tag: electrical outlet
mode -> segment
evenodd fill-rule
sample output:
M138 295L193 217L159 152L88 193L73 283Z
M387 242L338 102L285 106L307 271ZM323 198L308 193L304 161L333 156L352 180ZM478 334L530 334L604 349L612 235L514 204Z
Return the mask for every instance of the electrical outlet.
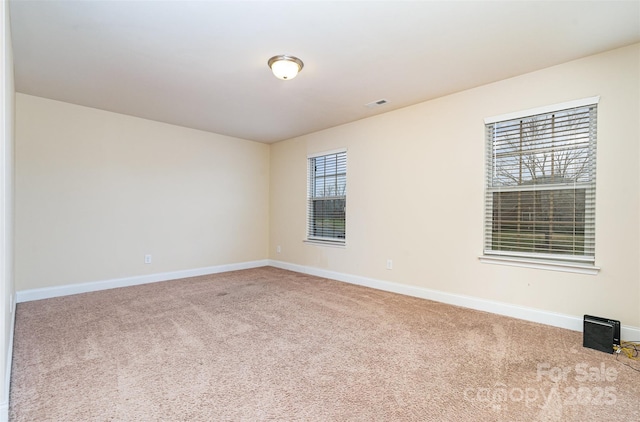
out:
M386 269L391 270L393 267L393 261L390 259L388 259L386 263Z
M278 254L281 253L281 247L279 244L276 249L276 251Z
M144 263L147 264L151 264L152 260L152 255L150 254L146 254L144 257Z

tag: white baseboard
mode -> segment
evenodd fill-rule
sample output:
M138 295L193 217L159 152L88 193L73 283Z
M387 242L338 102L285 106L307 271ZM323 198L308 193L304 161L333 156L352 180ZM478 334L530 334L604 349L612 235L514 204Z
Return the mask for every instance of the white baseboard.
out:
M17 292L16 302L19 303L50 298L97 291L115 288L132 286L137 285L205 275L231 271L255 268L269 265L267 260L261 260L185 270L114 279L58 286L43 288L23 290Z
M337 272L274 260L265 259L240 263L132 277L36 289L18 291L15 298L17 303L56 297L156 282L266 266L270 266L371 288L473 309L577 331L582 331L583 317L563 314L468 296L460 295L419 287ZM621 330L621 339L635 341L640 340L640 328L622 325Z
M363 286L385 291L431 300L439 302L511 317L524 320L567 329L575 331L583 331L583 316L575 316L557 313L543 310L483 299L475 297L460 295L414 286L407 285L359 276L341 273L274 260L269 260L269 265L274 267ZM640 340L640 327L621 326L621 336L623 340L634 341Z
M0 422L8 422L9 418L9 408L10 386L12 363L12 357L14 336L15 320L15 307L14 305L11 314L11 318L9 336L9 341L7 349L5 376L5 387L4 391L5 395L0 404Z

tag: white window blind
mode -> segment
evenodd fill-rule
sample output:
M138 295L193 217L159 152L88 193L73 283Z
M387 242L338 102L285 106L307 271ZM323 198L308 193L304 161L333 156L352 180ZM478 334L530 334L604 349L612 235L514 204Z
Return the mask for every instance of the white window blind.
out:
M346 179L347 175L346 156L346 151L340 151L321 155L308 157L308 231L307 236L308 240L344 244L346 237Z
M492 121L486 124L486 139L487 143L486 164L485 231L484 254L538 259L574 261L595 263L595 195L596 161L597 105L593 103L500 121Z

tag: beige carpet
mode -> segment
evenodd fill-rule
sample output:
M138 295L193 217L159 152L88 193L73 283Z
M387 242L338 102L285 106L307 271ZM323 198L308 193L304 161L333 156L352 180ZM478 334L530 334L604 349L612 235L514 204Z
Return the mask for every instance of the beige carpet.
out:
M13 421L557 421L640 421L640 373L621 363L638 363L581 347L582 334L541 325L267 267L18 304L11 386L10 416Z

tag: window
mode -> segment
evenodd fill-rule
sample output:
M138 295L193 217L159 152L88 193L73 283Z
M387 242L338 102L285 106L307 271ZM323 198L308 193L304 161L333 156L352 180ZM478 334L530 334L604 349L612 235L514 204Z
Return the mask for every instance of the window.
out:
M346 237L345 225L346 209L346 150L308 157L308 227L307 240L331 243L344 244Z
M486 162L485 232L484 251L486 255L568 261L594 265L595 235L596 118L598 97L546 108L534 114L522 113L523 118L514 115L485 120L487 141Z

